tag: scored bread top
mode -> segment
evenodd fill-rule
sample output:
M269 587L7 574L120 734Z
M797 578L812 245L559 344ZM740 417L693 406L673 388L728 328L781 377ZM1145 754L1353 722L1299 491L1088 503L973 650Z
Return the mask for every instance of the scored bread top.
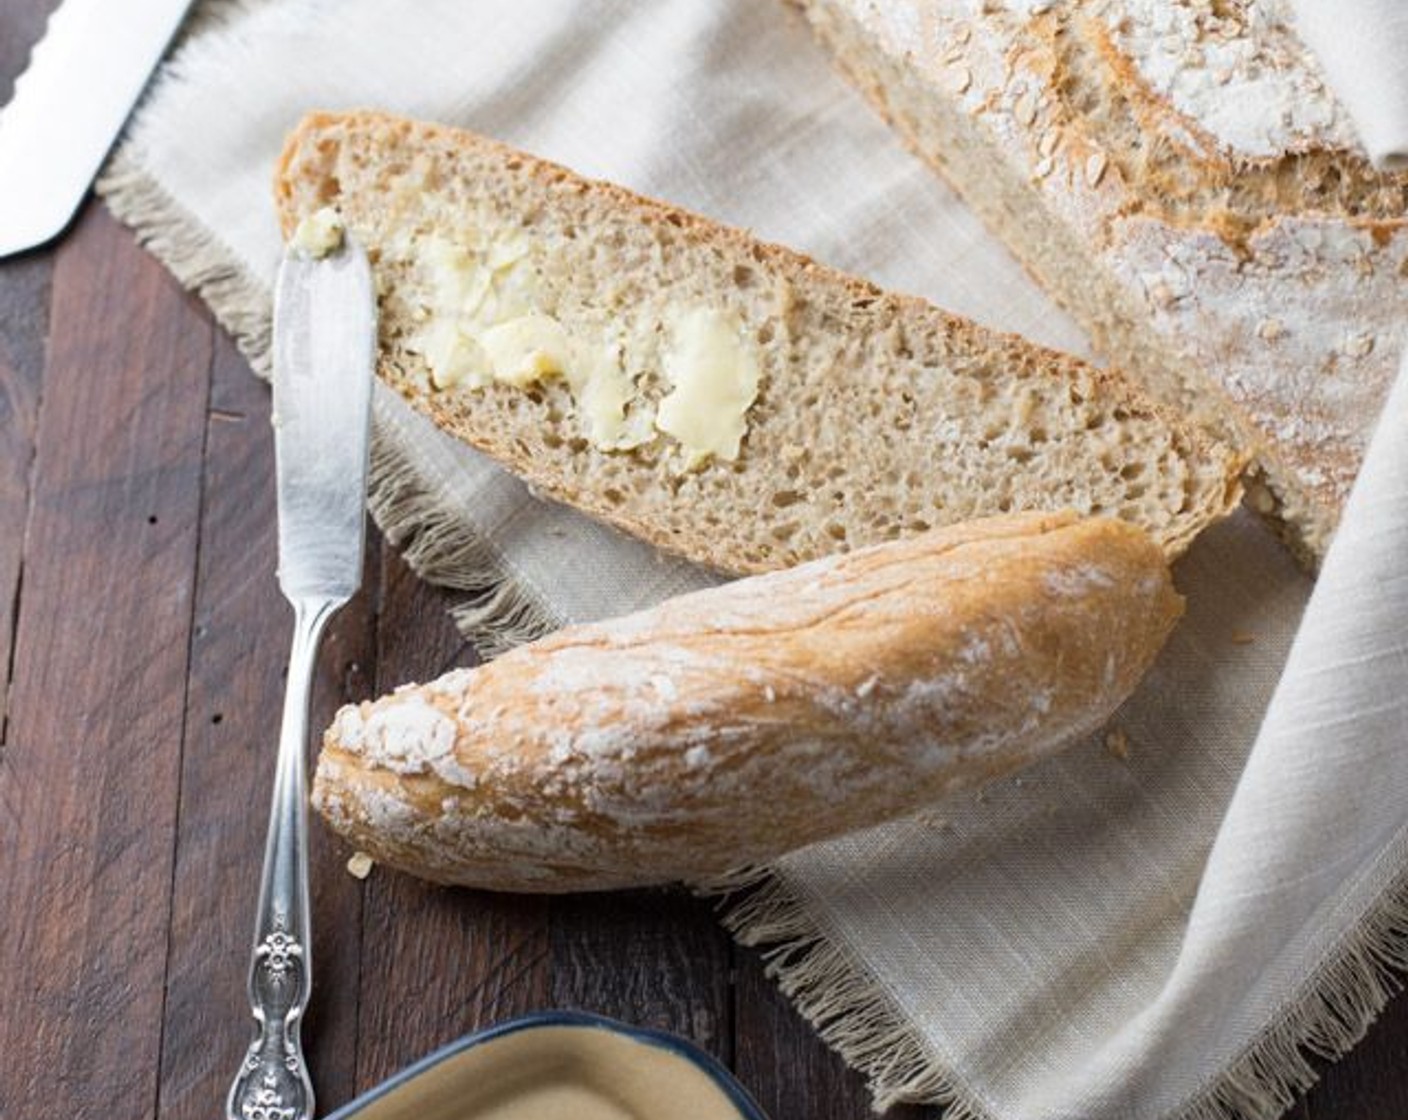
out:
M1251 497L1303 559L1315 564L1326 548L1408 339L1408 173L1374 169L1283 5L1272 0L1223 0L1210 4L1169 4L1159 0L995 0L978 10L957 0L799 0L817 32L855 82L919 153L940 169L1043 284L1089 330L1097 348L1154 394L1257 460Z
M276 198L285 235L320 207L333 206L374 262L380 294L381 376L438 425L501 461L542 491L675 553L732 573L772 569L987 514L1061 508L1117 516L1140 525L1172 555L1237 501L1240 459L1146 399L1118 374L977 326L912 297L896 295L729 228L605 183L593 182L469 132L370 112L310 115L290 136L276 176ZM562 336L609 354L632 396L627 412L638 445L623 451L599 447L565 377L547 375L525 386L493 382L479 387L436 376L422 340L428 316L447 314L431 258L451 252L467 268L493 269L511 257L516 317L549 320ZM759 374L738 454L691 463L678 441L653 427L678 353L677 323L690 314L714 315ZM460 290L484 289L483 277L465 274Z

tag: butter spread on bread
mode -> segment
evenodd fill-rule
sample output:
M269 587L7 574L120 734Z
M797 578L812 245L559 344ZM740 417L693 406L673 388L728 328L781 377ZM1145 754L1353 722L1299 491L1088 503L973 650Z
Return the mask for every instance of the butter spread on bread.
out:
M1118 374L986 329L911 297L895 295L742 232L563 169L468 132L376 113L312 114L287 139L275 190L285 233L321 207L334 205L374 263L380 296L380 376L441 427L504 463L539 490L674 553L728 572L762 572L980 516L1067 507L1139 524L1172 556L1237 502L1241 459L1142 395Z
M1100 727L1143 675L1182 610L1161 551L1143 531L1124 523L1065 514L1008 515L939 530L684 596L618 620L570 627L488 663L342 710L325 735L312 800L333 828L377 861L446 883L525 891L593 890L706 877L917 810L951 790L988 780L1042 757Z

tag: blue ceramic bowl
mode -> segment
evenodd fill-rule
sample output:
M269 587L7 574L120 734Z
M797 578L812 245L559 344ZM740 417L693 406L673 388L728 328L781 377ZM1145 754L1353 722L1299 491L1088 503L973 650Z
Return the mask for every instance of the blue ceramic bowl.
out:
M514 1019L465 1037L434 1052L337 1111L329 1120L606 1120L767 1120L762 1111L722 1064L692 1044L667 1033L629 1026L603 1017L579 1012L546 1011Z

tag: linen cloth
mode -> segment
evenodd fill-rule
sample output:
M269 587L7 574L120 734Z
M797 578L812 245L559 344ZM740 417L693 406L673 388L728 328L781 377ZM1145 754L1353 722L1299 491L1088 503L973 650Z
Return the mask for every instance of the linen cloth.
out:
M1105 735L984 791L957 796L912 819L807 849L733 882L755 887L724 918L744 941L772 945L778 981L831 1044L867 1074L879 1106L902 1100L952 1101L951 1115L1004 1120L1276 1116L1313 1076L1302 1047L1336 1055L1355 1041L1396 983L1388 967L1405 953L1408 615L1408 400L1401 382L1293 653L1292 641L1312 585L1259 524L1240 514L1204 536L1175 570L1189 610L1148 679ZM511 5L438 0L396 6L377 0L249 0L207 8L157 83L101 185L112 205L240 339L257 367L267 358L268 290L279 251L268 181L283 135L306 109L374 106L469 126L573 167L701 211L1002 328L1075 351L1085 340L936 177L909 154L833 70L793 9L745 0L521 0ZM379 392L374 512L420 571L465 592L459 620L494 649L562 623L615 615L713 578L548 503ZM1290 651L1290 666L1262 735L1256 733Z
M1388 171L1408 168L1408 7L1399 0L1291 0L1297 32L1318 58L1332 88L1348 110L1364 146L1375 166Z

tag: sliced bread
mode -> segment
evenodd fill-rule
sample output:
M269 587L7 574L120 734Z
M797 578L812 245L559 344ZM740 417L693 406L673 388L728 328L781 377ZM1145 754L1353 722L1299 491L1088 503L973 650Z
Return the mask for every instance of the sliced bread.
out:
M735 574L773 569L988 514L1060 508L1116 516L1141 526L1172 556L1238 501L1241 459L1150 400L1118 374L975 325L915 298L890 293L729 227L575 174L472 133L372 112L311 115L290 135L275 178L279 217L287 237L312 216L333 210L373 259L381 297L381 377L438 425L505 464L540 490L676 554Z

